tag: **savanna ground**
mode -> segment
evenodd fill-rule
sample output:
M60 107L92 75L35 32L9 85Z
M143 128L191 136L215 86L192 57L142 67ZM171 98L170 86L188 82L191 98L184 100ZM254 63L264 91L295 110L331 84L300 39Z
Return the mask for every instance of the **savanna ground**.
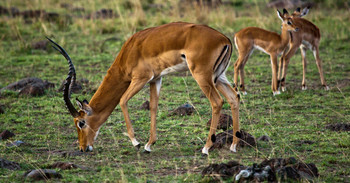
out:
M0 2L1 7L18 7L21 11L39 9L59 13L60 17L53 21L38 19L25 20L21 17L0 16L0 88L26 77L37 77L55 83L56 87L47 91L43 97L31 97L11 91L1 92L0 103L5 107L5 113L0 114L0 132L6 129L14 132L16 136L7 141L0 141L0 157L20 164L23 169L15 171L0 168L0 182L24 182L23 174L28 170L45 167L59 161L70 162L89 168L59 171L64 178L51 181L74 182L205 182L211 179L200 175L200 171L211 163L218 163L236 160L245 165L261 162L264 158L289 157L293 156L306 163L315 163L319 170L318 182L350 182L350 135L348 131L334 132L325 127L330 124L345 123L349 124L350 114L350 67L349 63L350 51L350 20L349 3L345 1L321 1L316 3L305 18L313 22L320 28L322 36L320 47L326 81L330 88L329 92L322 89L315 61L311 53L307 52L308 67L307 76L307 91L301 91L302 69L300 50L291 60L287 77L287 91L274 97L270 91L271 73L269 56L256 51L245 66L248 95L241 97L240 112L240 127L255 136L267 135L271 138L271 142L259 142L257 146L252 148L239 148L237 153L231 153L228 148L211 151L209 158L203 158L200 151L207 137L208 131L205 126L212 114L209 103L189 73L167 76L163 79L157 119L158 140L151 154L144 154L133 147L128 137L124 135L126 129L119 105L102 127L94 147L94 152L87 155L73 156L61 156L64 151L73 152L78 151L76 130L63 102L62 93L56 91L68 73L68 64L58 52L48 46L46 50L34 50L31 45L37 41L44 40L46 35L52 38L64 47L70 55L76 67L78 79L85 78L90 81L81 94L73 94L71 98L90 99L102 80L125 40L134 33L145 28L176 21L183 21L206 24L218 30L231 38L240 29L249 26L256 26L280 33L280 21L276 15L275 9L266 7L267 1L250 0L246 1L235 0L230 4L211 9L197 6L181 7L178 1L106 1L100 0L77 1L5 0ZM128 103L137 139L144 144L148 141L150 119L149 111L139 109L142 103L149 98L149 85ZM185 103L191 103L196 110L192 116L169 116L170 111ZM111 8L118 17L106 19L84 17L103 8ZM30 144L25 146L7 148L6 144L17 139ZM229 80L233 79L233 66L238 54L233 52L231 64L227 72ZM225 102L222 112L230 115L230 106ZM85 11L73 11L73 7L82 7ZM68 3L68 7L61 4Z

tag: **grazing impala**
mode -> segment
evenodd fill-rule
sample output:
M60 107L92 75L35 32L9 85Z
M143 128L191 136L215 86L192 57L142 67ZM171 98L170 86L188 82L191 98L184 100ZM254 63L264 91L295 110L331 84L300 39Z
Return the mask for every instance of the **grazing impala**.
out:
M301 13L300 8L296 9L291 16L295 25L300 27L300 31L296 32L291 32L291 38L290 43L289 50L283 53L283 55L280 60L279 73L278 71L279 78L279 82L281 85L282 91L286 90L285 82L287 70L288 65L291 57L294 55L298 48L300 48L302 57L303 69L302 91L307 89L305 81L306 69L306 50L308 49L312 50L313 54L314 55L320 76L321 82L325 90L329 90L329 88L326 84L323 74L322 63L319 56L319 45L321 36L319 28L315 25L309 21L301 17L305 16L309 11L309 7L305 7Z
M215 140L215 134L223 102L219 92L225 96L230 105L233 117L233 124L234 134L239 135L239 124L238 120L239 104L239 96L230 85L225 75L230 59L232 51L232 45L229 39L224 35L208 26L177 22L143 30L135 34L125 42L114 62L107 72L106 76L91 100L77 101L80 108L79 112L76 110L69 99L69 93L71 82L75 80L75 71L73 63L66 52L57 44L50 40L65 57L69 64L69 73L65 83L64 96L64 100L69 111L73 117L75 125L77 129L80 147L80 151L89 151L93 150L93 143L98 134L100 128L117 105L120 104L125 119L128 135L133 145L139 148L140 144L135 138L127 106L128 101L148 83L150 84L150 106L151 120L150 137L148 142L144 148L146 153L151 151L151 145L155 143L156 139L156 115L160 90L161 86L162 77L172 72L189 70L196 81L211 103L212 111L212 122L208 138L204 147L202 153L207 155L210 148ZM238 141L238 137L234 137L230 150L235 152Z
M277 77L277 69L278 71L277 62L277 56L283 52L287 47L289 42L290 36L290 32L296 32L300 29L295 26L293 20L289 16L287 10L283 9L283 15L277 9L277 15L282 21L282 30L281 35L276 34L278 33L268 31L260 28L255 27L251 27L245 28L236 33L234 38L235 44L239 54L238 58L234 66L234 85L236 92L237 90L238 73L240 76L240 92L246 94L244 83L244 67L249 57L255 49L260 50L270 55L272 71L272 82L271 87L274 95L279 94L278 88Z

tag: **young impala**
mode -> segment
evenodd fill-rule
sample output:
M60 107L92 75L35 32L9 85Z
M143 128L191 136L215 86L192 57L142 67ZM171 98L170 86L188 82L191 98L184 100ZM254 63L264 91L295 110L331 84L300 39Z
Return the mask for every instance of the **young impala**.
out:
M155 143L156 139L156 115L160 90L161 86L162 77L172 72L189 70L196 81L211 103L212 111L212 122L207 140L202 152L207 155L210 148L215 140L215 134L223 102L219 92L226 98L231 108L233 119L233 126L234 134L239 135L239 124L238 120L239 104L239 95L234 91L226 77L225 72L229 63L232 51L232 45L229 39L224 35L208 26L177 22L143 30L135 34L125 42L114 62L107 72L107 73L98 89L90 101L77 101L80 108L79 112L76 110L69 99L69 93L71 82L75 80L75 71L73 63L66 52L57 44L50 40L65 57L69 64L69 73L65 83L64 96L64 100L69 111L73 117L75 125L77 129L80 147L80 151L89 151L93 150L93 143L98 134L100 128L113 111L117 104L120 104L125 119L128 135L133 145L138 148L141 146L135 137L131 122L127 105L128 101L148 83L150 84L150 106L151 120L150 137L148 142L144 148L147 153L151 151L151 145ZM234 137L230 150L235 152L238 138Z
M270 55L272 71L272 82L271 87L274 95L279 94L278 88L277 77L277 56L285 50L288 45L290 37L290 32L297 32L299 29L294 23L293 19L289 17L287 10L283 9L283 15L277 9L277 15L282 21L282 30L281 35L276 34L278 33L268 31L260 28L255 27L251 27L245 28L236 33L234 39L235 44L239 54L238 58L234 66L234 85L236 92L237 90L238 73L240 76L240 92L246 94L244 83L244 67L250 55L253 53L254 49L260 50Z
M300 31L296 32L291 32L291 38L290 43L289 50L283 53L283 55L280 60L278 76L279 76L279 81L281 85L282 91L286 90L285 82L287 70L288 65L291 57L294 55L298 48L300 48L302 57L303 69L302 91L307 89L305 82L306 68L307 63L306 62L306 50L311 49L315 58L318 69L320 75L321 83L326 91L330 89L326 84L323 74L322 63L319 56L319 45L321 36L319 28L315 25L309 21L301 17L305 16L309 11L309 7L305 7L301 13L300 8L296 9L291 16L293 21L296 26L300 27ZM282 76L281 74L282 71Z

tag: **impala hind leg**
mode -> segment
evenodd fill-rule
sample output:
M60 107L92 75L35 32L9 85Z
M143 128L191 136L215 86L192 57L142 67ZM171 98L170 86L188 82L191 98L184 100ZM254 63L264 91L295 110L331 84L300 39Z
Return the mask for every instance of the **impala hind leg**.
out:
M277 74L278 70L277 65L277 56L275 55L270 55L271 62L272 72L272 79L271 86L273 93L273 95L277 95L281 93L278 91L278 87Z
M280 82L282 90L284 91L286 90L286 86L285 86L287 70L289 63L290 59L295 53L298 48L297 44L292 44L287 54L284 56L283 61L284 65L283 63L282 77L281 82Z
M306 52L307 48L302 45L301 44L300 49L302 58L303 72L302 86L302 90L306 90L307 89L306 84L306 71L307 67L306 56Z
M236 134L239 133L239 99L240 97L238 93L231 87L229 82L227 80L225 75L221 75L216 84L216 86L220 93L222 93L227 100L231 108L232 115L233 121L233 140L232 144L230 148L231 151L236 152L236 147L239 141Z
M155 81L150 83L150 108L151 118L150 133L150 137L148 143L144 146L145 152L150 152L151 150L151 145L153 145L156 141L156 119L158 106L159 96L161 85L161 83L162 79L160 78Z
M138 148L140 147L140 144L136 139L134 135L134 132L129 115L127 106L127 102L137 93L144 87L144 85L153 77L149 76L151 77L138 77L143 79L133 79L130 84L128 88L123 95L120 100L120 103L121 109L123 113L127 129L128 135L134 146Z
M318 69L320 75L321 83L325 90L329 90L329 88L326 84L326 82L323 75L322 62L319 56L319 48L317 45L316 48L313 50L313 54L316 60L316 62Z
M196 74L192 73L193 76L204 93L209 100L211 104L212 110L212 120L208 137L205 145L202 150L202 154L208 155L209 150L212 146L216 139L215 134L217 127L220 115L221 109L223 104L223 100L219 94L215 86L211 77L213 75L198 73L200 74Z

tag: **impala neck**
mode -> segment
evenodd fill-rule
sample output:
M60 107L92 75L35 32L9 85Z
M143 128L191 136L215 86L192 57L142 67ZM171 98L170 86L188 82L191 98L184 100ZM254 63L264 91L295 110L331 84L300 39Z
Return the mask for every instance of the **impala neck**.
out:
M286 28L282 27L281 38L281 43L282 47L284 47L289 43L290 39L290 31Z
M130 83L123 78L122 72L120 72L119 68L112 65L112 67L108 70L107 75L104 77L103 81L96 92L93 96L89 104L92 109L93 113L91 116L91 120L89 125L97 129L104 123L113 111L118 104L122 96L127 89Z

